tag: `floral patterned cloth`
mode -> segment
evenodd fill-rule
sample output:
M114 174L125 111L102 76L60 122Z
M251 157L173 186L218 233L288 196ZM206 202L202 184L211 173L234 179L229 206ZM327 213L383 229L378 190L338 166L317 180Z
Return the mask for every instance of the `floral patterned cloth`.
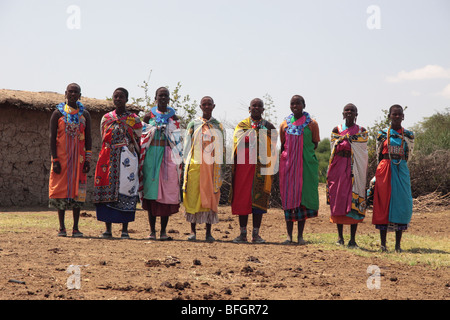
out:
M138 116L129 112L118 116L115 110L103 116L101 123L102 146L96 168L95 172L94 193L94 203L107 205L108 207L123 211L130 211L134 213L138 199L138 190L139 182L138 175L139 141L142 131L142 124Z

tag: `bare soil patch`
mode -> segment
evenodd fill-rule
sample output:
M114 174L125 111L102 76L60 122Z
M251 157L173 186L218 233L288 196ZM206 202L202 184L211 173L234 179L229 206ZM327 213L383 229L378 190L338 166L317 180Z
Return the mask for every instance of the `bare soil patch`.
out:
M25 227L19 232L11 232L3 229L0 233L0 300L145 300L170 300L174 299L193 300L301 300L402 300L409 299L432 300L448 300L450 296L450 280L448 267L433 268L425 264L412 265L387 259L386 255L373 248L347 249L331 249L319 243L309 243L303 246L281 244L286 238L284 217L281 210L271 208L262 221L261 235L267 242L263 244L233 244L232 239L238 235L239 230L237 218L231 215L230 207L220 207L220 224L213 225L213 234L216 239L213 243L204 242L205 226L198 226L197 242L186 241L191 228L180 211L170 219L168 229L173 241L148 240L149 230L147 213L141 209L136 213L136 221L129 226L131 239L120 240L120 225L113 225L114 239L108 240L98 238L104 227L103 223L96 221L94 210L84 210L81 225L85 238L57 237L57 222L53 228L34 229ZM449 239L450 210L439 212L414 213L409 232L404 234L403 242L407 242L409 234L439 239ZM308 220L305 229L305 240L317 233L336 233L336 226L329 222L329 210L324 204L317 218ZM369 289L367 283L369 276L367 269L371 264L380 267L380 289ZM68 289L68 279L74 273L67 273L70 265L80 266L80 289ZM378 239L378 232L371 223L371 212L358 229L358 235L371 234ZM36 219L36 213L57 217L56 212L32 208L13 213ZM68 228L72 225L71 212L66 212L66 224ZM359 250L365 250L368 255L364 256L357 254ZM449 256L450 250L445 250L443 254ZM349 230L346 226L343 231L348 234ZM415 254L410 252L400 254Z

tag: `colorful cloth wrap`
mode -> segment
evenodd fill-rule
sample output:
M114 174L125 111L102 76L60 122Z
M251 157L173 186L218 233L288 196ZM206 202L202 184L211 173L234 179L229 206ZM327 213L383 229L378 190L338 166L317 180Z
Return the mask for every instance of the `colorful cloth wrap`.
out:
M379 132L377 138L377 152L379 161L375 176L375 181L373 205L373 214L372 223L380 229L384 229L388 224L395 230L406 229L411 219L413 204L411 190L410 175L407 162L413 152L414 144L414 136L413 132L402 128L399 131L389 128Z
M277 152L276 148L277 138L277 133L275 129L268 129L268 126L272 127L267 120L254 121L249 117L238 124L235 128L233 138L233 151L232 180L230 192L230 200L232 208L232 213L238 215L247 215L251 213L266 213L269 205L273 176L277 162Z
M280 139L283 147L280 157L280 169L279 174L281 199L286 221L299 221L318 216L319 203L318 190L318 161L315 155L315 143L320 141L317 122L313 120L307 112L303 112L303 116L298 119L294 118L293 114L289 115L283 122L280 127Z
M138 189L139 185L138 172L139 141L142 131L142 124L139 117L135 114L128 112L118 116L115 110L104 115L101 122L101 127L102 147L100 151L95 173L94 190L94 202L97 207L97 218L102 221L119 223L133 221L133 215L127 214L135 212L138 199Z
M368 132L356 124L348 128L344 125L338 125L338 133L331 132L331 155L327 175L327 187L326 192L327 198L327 202L330 206L331 216L330 220L335 223L342 224L354 224L363 221L367 205L366 202L366 178L368 163L368 153L367 148L368 136Z
M168 107L167 113L160 113L155 106L151 111L148 125L144 123L143 132L141 138L141 152L139 162L139 195L144 209L151 210L153 214L158 215L171 214L177 212L181 201L180 186L181 175L182 155L183 146L179 121L175 117L175 109Z
M188 124L184 141L185 159L184 179L183 188L183 203L186 210L186 220L192 223L218 223L218 218L217 214L220 197L220 190L223 180L223 171L225 163L225 138L222 124L214 118L207 119L199 118L192 121Z
M83 171L83 167L85 160L85 140L86 118L82 115L85 109L81 102L77 101L77 109L72 108L65 103L62 103L56 106L62 116L58 120L57 136L56 140L57 158L61 167L61 173L57 174L53 172L53 161L50 169L49 186L49 205L58 209L64 210L74 208L79 208L86 201L86 175Z

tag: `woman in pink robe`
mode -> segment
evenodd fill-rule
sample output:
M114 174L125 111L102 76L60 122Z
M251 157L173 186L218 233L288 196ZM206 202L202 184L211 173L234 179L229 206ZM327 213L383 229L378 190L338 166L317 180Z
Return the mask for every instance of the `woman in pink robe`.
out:
M368 159L367 147L368 135L366 129L356 124L357 110L356 106L352 104L348 104L344 107L343 116L345 123L334 128L331 135L331 154L327 176L327 202L330 206L331 215L330 221L337 224L338 234L338 245L344 244L343 229L343 224L351 225L351 238L347 246L352 248L357 247L355 238L358 223L362 222L365 216L366 205L365 194L366 178Z

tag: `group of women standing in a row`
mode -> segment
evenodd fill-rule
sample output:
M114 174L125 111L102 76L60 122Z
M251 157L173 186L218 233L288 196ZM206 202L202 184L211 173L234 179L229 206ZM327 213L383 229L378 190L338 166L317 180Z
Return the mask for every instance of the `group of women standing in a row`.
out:
M191 224L191 233L187 240L196 241L196 224L206 224L206 241L214 241L211 230L211 225L219 222L218 211L225 159L225 134L222 124L211 115L216 105L209 95L200 100L201 115L187 125L186 135L182 138L179 120L174 109L169 106L170 94L168 88L162 87L156 91L156 106L142 119L127 110L128 92L123 88L116 89L113 94L115 109L104 116L101 122L102 145L95 171L93 201L96 205L97 219L106 223L106 229L101 237L112 238L112 223L122 223L122 238L128 238L128 223L134 221L137 202L141 201L143 209L148 211L150 230L149 239L156 239L156 217L161 219L160 240L172 240L166 232L169 216L179 211L181 201L185 209L186 221ZM252 243L265 243L259 232L263 216L269 205L276 156L277 131L273 124L263 118L264 106L262 99L251 100L249 110L250 116L238 124L233 135L233 159L230 197L232 213L239 216L240 234L232 241L236 243L247 242L248 216L252 215ZM89 170L92 144L90 114L79 101L81 90L78 84L70 84L66 91L66 102L58 105L50 120L52 164L49 187L50 206L58 209L60 224L59 236L67 236L64 221L65 210L73 209L74 219L73 236L84 236L78 229L80 210L86 196L86 174ZM318 161L315 155L315 150L320 140L318 123L304 110L306 105L302 96L294 95L290 102L291 113L280 126L281 154L279 160L279 178L281 198L287 228L287 244L293 243L293 227L296 220L298 225L297 244L304 244L303 233L306 219L316 217L319 209L318 180ZM367 205L366 182L368 159L367 147L368 135L366 129L356 124L357 107L349 103L342 111L344 122L333 129L331 136L331 154L327 178L327 202L330 206L332 222L338 225L338 244L343 244L343 225L351 225L351 237L348 247L357 247L355 237L358 223L364 220ZM377 140L378 167L373 182L373 222L380 231L382 250L386 250L386 232L392 229L396 231L396 251L400 251L401 233L406 229L412 214L412 202L409 172L406 163L413 147L413 133L402 128L403 108L395 104L389 111L391 126L379 133Z

